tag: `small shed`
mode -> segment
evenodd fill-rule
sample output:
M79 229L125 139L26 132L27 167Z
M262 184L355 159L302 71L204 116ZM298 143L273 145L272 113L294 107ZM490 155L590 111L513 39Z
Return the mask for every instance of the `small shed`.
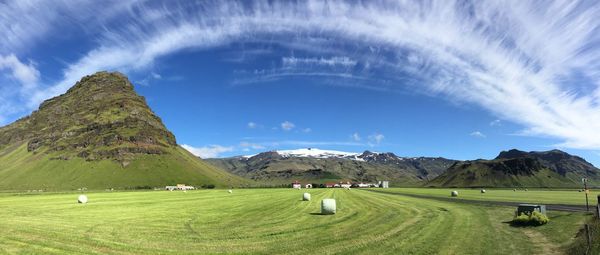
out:
M524 213L530 214L534 211L537 211L545 215L546 215L546 206L544 205L524 204L519 204L519 205L516 212L516 216L517 216Z
M389 188L389 181L379 181L378 184L380 188Z
M300 189L302 185L299 181L294 181L292 184L292 188L296 189Z

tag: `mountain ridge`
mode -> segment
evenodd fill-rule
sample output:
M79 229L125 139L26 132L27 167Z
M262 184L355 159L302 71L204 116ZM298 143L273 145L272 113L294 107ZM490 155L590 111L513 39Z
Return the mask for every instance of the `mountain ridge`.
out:
M132 84L123 74L115 72L99 72L84 77L62 95L44 101L36 111L0 129L0 189L71 189L83 187L92 188L125 188L172 185L182 183L202 185L207 184L222 186L236 185L246 183L244 179L207 164L177 145L176 138L165 126L162 121L149 107L144 98L136 93Z
M279 181L291 181L296 179L319 182L337 180L367 181L382 180L391 180L393 185L408 186L460 187L576 187L581 177L588 177L592 183L600 183L600 170L582 158L559 150L536 152L527 152L514 149L500 152L495 159L455 160L438 157L401 157L391 152L371 152L367 150L362 153L321 150L311 148L307 149L272 151L246 156L237 156L221 159L206 159L212 164L235 174L256 180Z
M454 160L442 158L412 157L414 158L400 157L392 153L385 153L365 151L361 153L322 150L314 148L303 148L305 149L272 151L263 152L254 155L240 156L218 159L206 159L209 163L235 174L258 181L284 183L298 179L309 182L321 182L340 180L347 180L369 182L384 180L388 180L397 185L417 186L424 180L432 179L452 164Z
M428 186L451 187L577 187L581 186L581 178L588 178L591 185L600 185L600 170L582 158L559 150L525 152L514 149L506 151L500 152L496 158L489 160L481 159L464 161L455 163L443 173L427 184Z

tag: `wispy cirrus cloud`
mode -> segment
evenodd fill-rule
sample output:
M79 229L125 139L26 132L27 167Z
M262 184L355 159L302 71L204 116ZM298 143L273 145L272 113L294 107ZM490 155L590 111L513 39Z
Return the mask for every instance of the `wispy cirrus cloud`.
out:
M336 56L328 58L321 57L319 58L314 57L308 58L297 58L293 56L289 57L282 57L282 64L284 68L296 68L299 66L320 66L339 67L343 67L348 68L356 66L357 61L352 59L348 57L344 57Z
M444 99L477 105L504 120L518 123L524 127L522 134L558 138L564 147L594 149L600 148L600 83L600 32L600 3L585 1L552 1L543 3L532 1L511 2L507 1L395 1L385 2L307 1L286 3L258 1L248 4L237 2L205 2L198 4L184 3L161 5L139 2L120 7L120 23L108 16L100 23L110 26L118 23L123 25L114 29L98 29L98 45L66 67L61 81L42 86L27 99L31 108L48 97L62 93L83 75L106 69L128 71L143 70L163 56L186 49L210 48L235 41L265 41L315 54L304 58L330 59L334 56L347 56L356 62L356 70L340 73L341 77L385 77L391 81L385 89L417 91ZM16 7L10 17L26 16L31 24L43 25L35 20L37 16L53 20L56 15L79 17L77 12L62 7L45 9L45 13L28 14ZM17 37L4 25L0 34L12 36L0 49L13 49L17 44L31 45L40 40L38 36L27 34L28 29L20 29ZM381 83L366 84L365 88L381 89ZM44 31L51 31L53 26L43 26ZM358 54L352 49L364 49L364 53ZM10 25L13 17L1 23Z

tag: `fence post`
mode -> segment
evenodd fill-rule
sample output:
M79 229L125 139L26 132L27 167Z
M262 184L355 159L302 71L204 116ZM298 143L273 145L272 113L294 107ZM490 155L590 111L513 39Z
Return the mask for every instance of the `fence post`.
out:
M591 246L592 246L591 242L592 242L591 238L591 234L589 226L589 224L586 224L585 226L587 241L587 248L588 246L586 253L586 255L587 253L588 255L591 250Z
M600 195L598 195L597 198L598 202L596 208L596 215L599 220L600 218Z

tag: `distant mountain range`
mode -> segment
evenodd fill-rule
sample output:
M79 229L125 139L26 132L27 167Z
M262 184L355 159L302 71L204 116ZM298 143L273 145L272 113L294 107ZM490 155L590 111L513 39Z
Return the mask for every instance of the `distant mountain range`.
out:
M493 160L478 160L462 161L436 157L401 157L389 152L383 153L366 151L362 153L356 153L307 148L307 149L270 151L254 155L215 159L207 159L208 162L231 173L265 183L288 183L294 180L319 183L344 180L359 182L372 182L382 180L390 180L392 185L401 186L465 187L581 187L581 178L588 178L590 185L600 185L600 170L581 158L558 150L542 152L527 152L516 150L503 151Z
M372 182L380 180L390 180L394 185L416 186L433 179L457 161L443 158L413 157L399 157L392 153L382 153L366 151L362 153L352 153L311 148L307 149L273 151L265 152L254 155L215 159L205 159L209 163L238 175L258 181L269 183L287 183L294 180L299 180L305 182L321 182L345 180L368 182Z
M248 183L245 179L231 174L204 162L177 145L175 137L163 124L160 118L153 113L146 103L145 99L135 92L133 86L125 76L119 73L100 72L92 75L84 77L64 94L43 102L37 111L9 125L0 128L0 190L62 190L82 188L94 189L155 187L181 183L200 186L210 184L223 187Z

